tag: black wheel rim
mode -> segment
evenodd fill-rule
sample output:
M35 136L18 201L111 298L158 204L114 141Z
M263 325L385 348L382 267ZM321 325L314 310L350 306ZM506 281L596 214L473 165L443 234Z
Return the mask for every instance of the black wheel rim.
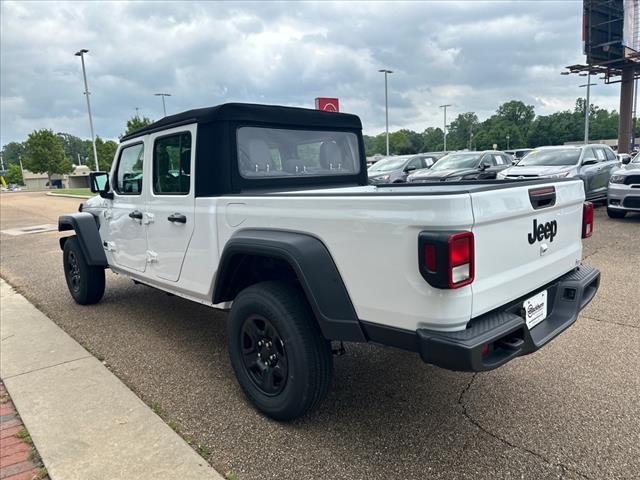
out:
M252 315L245 320L242 326L240 339L243 363L246 372L257 388L266 395L273 396L281 393L286 384L288 375L288 359L284 342L279 333L272 323L264 317L259 315Z
M69 251L67 259L68 259L68 274L70 282L71 287L74 292L78 292L80 289L80 283L81 279L78 259L76 253L72 251Z

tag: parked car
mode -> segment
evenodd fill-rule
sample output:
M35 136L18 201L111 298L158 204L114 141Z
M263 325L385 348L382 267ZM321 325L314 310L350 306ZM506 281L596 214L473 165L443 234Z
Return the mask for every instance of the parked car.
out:
M431 152L427 153L388 157L378 161L368 168L368 176L370 183L376 184L381 183L401 183L406 181L407 175L416 170L429 168L440 158L444 155L442 152Z
M607 194L607 212L610 218L621 218L625 216L627 212L640 212L640 155L636 155L633 159L624 159L622 167L613 171L610 177Z
M535 149L515 165L503 171L497 177L501 179L526 179L549 178L580 178L583 182L587 200L606 200L607 187L611 173L619 164L617 156L609 146L601 144L592 145L540 147Z
M421 182L448 181L473 180L484 179L495 179L498 172L510 166L512 163L511 157L504 152L496 151L482 151L480 152L453 152L446 155L430 168L417 171L408 176L407 181L412 183Z
M518 162L523 158L530 152L534 149L526 148L522 148L524 149L520 149L508 150L504 152L510 154L513 158L514 163Z
M65 279L72 299L83 305L99 303L105 290L105 268L137 282L216 309L228 310L227 333L230 363L247 398L262 413L279 420L291 420L317 407L330 388L333 369L332 341L373 342L417 352L425 362L458 371L486 371L542 348L574 323L579 313L595 295L599 285L600 271L581 263L582 239L592 235L593 205L585 202L581 183L575 180L514 182L495 181L479 185L368 185L361 122L356 115L267 105L229 104L171 115L121 138L110 172L90 172L91 190L99 195L80 204L80 211L59 217L59 230L75 233L59 238Z

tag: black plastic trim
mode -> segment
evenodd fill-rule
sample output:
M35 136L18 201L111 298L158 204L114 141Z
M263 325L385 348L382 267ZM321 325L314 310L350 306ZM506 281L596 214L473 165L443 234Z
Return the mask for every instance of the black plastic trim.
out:
M79 242L80 247L89 266L108 266L107 260L99 233L96 217L92 214L87 212L79 212L60 216L58 220L58 231L67 231L74 230ZM59 239L62 250L66 241L70 237L63 237Z
M579 313L594 297L599 287L600 277L599 269L583 265L557 279L499 308L471 320L465 330L453 332L444 332L426 329L412 331L361 321L362 327L368 340L378 343L420 353L421 357L424 361L450 370L461 371L485 371L495 369L517 357L529 354L541 348L555 338L575 322ZM522 309L523 301L544 290L548 292L548 317L529 331L526 325ZM483 353L484 346L488 344L488 350Z
M367 341L361 328L354 308L344 283L330 253L321 240L308 234L290 231L263 229L245 229L237 232L229 239L224 248L214 286L213 303L217 303L234 300L229 297L228 289L233 273L229 267L234 255L252 255L276 258L286 261L293 269L305 293L325 338L332 340L357 341Z

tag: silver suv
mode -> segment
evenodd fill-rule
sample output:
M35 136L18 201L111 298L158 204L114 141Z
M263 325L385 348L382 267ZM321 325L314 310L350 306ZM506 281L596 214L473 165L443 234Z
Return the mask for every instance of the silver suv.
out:
M619 164L616 154L609 146L601 144L591 144L593 145L540 147L533 150L515 165L500 172L497 178L506 179L563 178L579 178L583 180L586 198L590 200L605 200L607 195L607 187L611 173Z
M429 168L445 154L441 152L429 152L417 154L387 157L376 162L368 169L368 174L369 182L373 184L386 183L401 183L406 181L409 174L414 171Z

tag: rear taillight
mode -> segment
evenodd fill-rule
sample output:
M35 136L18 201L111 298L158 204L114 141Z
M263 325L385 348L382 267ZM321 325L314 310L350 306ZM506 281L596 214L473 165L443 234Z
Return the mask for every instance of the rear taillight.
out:
M594 207L593 203L589 202L585 202L583 205L582 230L582 238L587 238L592 236L594 223Z
M449 265L448 263L449 288L458 288L472 283L474 278L474 238L472 232L461 232L449 236L448 241Z
M472 283L474 279L474 237L472 232L465 231L461 232L421 232L419 236L419 262L420 272L430 285L444 289L456 289Z

